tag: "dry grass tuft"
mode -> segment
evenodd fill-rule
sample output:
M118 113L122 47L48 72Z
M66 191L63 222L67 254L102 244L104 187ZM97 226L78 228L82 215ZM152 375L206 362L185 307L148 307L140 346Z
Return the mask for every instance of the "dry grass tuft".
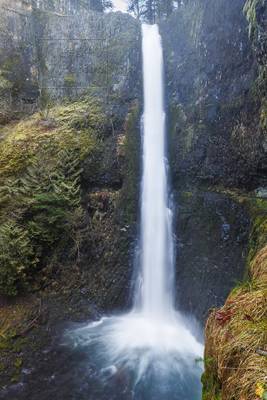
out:
M267 285L267 244L256 256L253 261L252 261L250 270L254 280L259 280L262 284Z

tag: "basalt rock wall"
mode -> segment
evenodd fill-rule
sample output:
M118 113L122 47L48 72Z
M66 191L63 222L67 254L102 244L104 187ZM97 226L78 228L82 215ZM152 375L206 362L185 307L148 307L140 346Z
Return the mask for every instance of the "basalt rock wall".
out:
M127 102L139 96L140 92L140 28L138 22L130 16L122 13L113 13L105 14L87 9L77 9L75 1L69 2L67 10L61 10L60 3L56 10L45 7L16 1L10 2L2 1L0 5L1 9L0 26L0 69L1 111L1 124L21 114L33 112L40 107L47 108L52 101L64 98L74 98L89 90L99 93L111 102L114 97L119 98Z
M166 59L167 103L169 107L169 128L172 170L174 181L185 175L191 178L214 184L252 188L266 184L266 127L262 120L265 109L264 94L259 96L258 84L260 75L266 86L266 81L263 75L264 53L266 18L266 5L262 2L246 2L242 0L233 1L229 0L199 1L189 1L161 25ZM256 15L258 15L261 26L252 28ZM254 31L254 45L250 39Z

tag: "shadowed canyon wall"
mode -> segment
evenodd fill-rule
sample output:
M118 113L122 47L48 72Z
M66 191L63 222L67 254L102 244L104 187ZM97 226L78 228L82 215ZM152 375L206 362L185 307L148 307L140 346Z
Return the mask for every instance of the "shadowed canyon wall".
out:
M167 92L169 111L169 118L172 164L172 170L175 180L184 175L206 182L234 186L256 187L266 183L266 129L260 115L266 112L266 106L257 89L257 80L264 60L258 60L249 37L249 26L243 11L245 0L229 1L205 1L190 1L162 25L166 62Z
M3 1L1 5L1 21L0 72L2 100L1 119L9 119L17 113L34 112L39 106L45 107L53 100L66 97L73 98L90 88L101 91L106 97L117 96L126 101L136 98L140 92L140 39L139 24L129 15L118 13L105 14L87 9L77 10L75 1L69 2L67 9L68 13L62 11L61 3L55 5L56 10L51 11L49 7L31 7L26 7L24 2L15 2L11 3Z

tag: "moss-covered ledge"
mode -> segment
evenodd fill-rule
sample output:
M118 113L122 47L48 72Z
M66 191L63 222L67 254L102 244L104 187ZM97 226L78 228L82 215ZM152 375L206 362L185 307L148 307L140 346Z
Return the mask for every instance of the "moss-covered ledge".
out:
M267 200L236 192L226 192L248 208L251 218L251 223L247 273L244 282L240 283L230 294L224 306L220 310L215 309L211 311L206 325L205 336L205 372L202 377L203 387L203 400L210 400L253 400L267 398L267 312Z

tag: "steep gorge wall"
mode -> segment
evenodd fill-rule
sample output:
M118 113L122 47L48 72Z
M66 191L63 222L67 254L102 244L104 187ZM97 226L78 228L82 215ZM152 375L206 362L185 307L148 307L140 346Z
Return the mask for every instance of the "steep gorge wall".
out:
M39 107L47 107L51 101L65 97L74 98L88 90L98 92L101 97L105 96L107 101L113 97L124 99L126 102L139 96L140 92L140 30L139 25L131 16L120 13L105 14L88 10L75 10L75 2L71 2L70 12L66 14L37 7L9 7L5 2L1 4L0 31L0 85L2 104L1 116L2 122L22 113L35 111Z
M214 184L222 184L230 186L256 187L266 184L266 127L263 126L261 118L262 108L262 100L257 94L257 78L259 74L259 63L249 39L249 26L243 11L245 0L229 1L215 0L211 2L206 1L190 1L161 26L163 36L166 60L167 98L169 109L170 138L172 159L172 169L175 181L185 174L189 177Z
M244 207L216 190L215 185L244 187L263 185L264 175L261 165L264 158L263 149L262 131L259 125L260 104L256 101L250 91L257 77L257 64L248 35L248 23L243 12L244 1L192 1L185 2L166 20L160 22L165 58L166 102L168 109L168 133L170 160L170 168L176 208L175 226L177 235L177 296L180 308L196 316L200 321L205 321L209 308L223 304L229 292L244 275L247 243L250 217Z

